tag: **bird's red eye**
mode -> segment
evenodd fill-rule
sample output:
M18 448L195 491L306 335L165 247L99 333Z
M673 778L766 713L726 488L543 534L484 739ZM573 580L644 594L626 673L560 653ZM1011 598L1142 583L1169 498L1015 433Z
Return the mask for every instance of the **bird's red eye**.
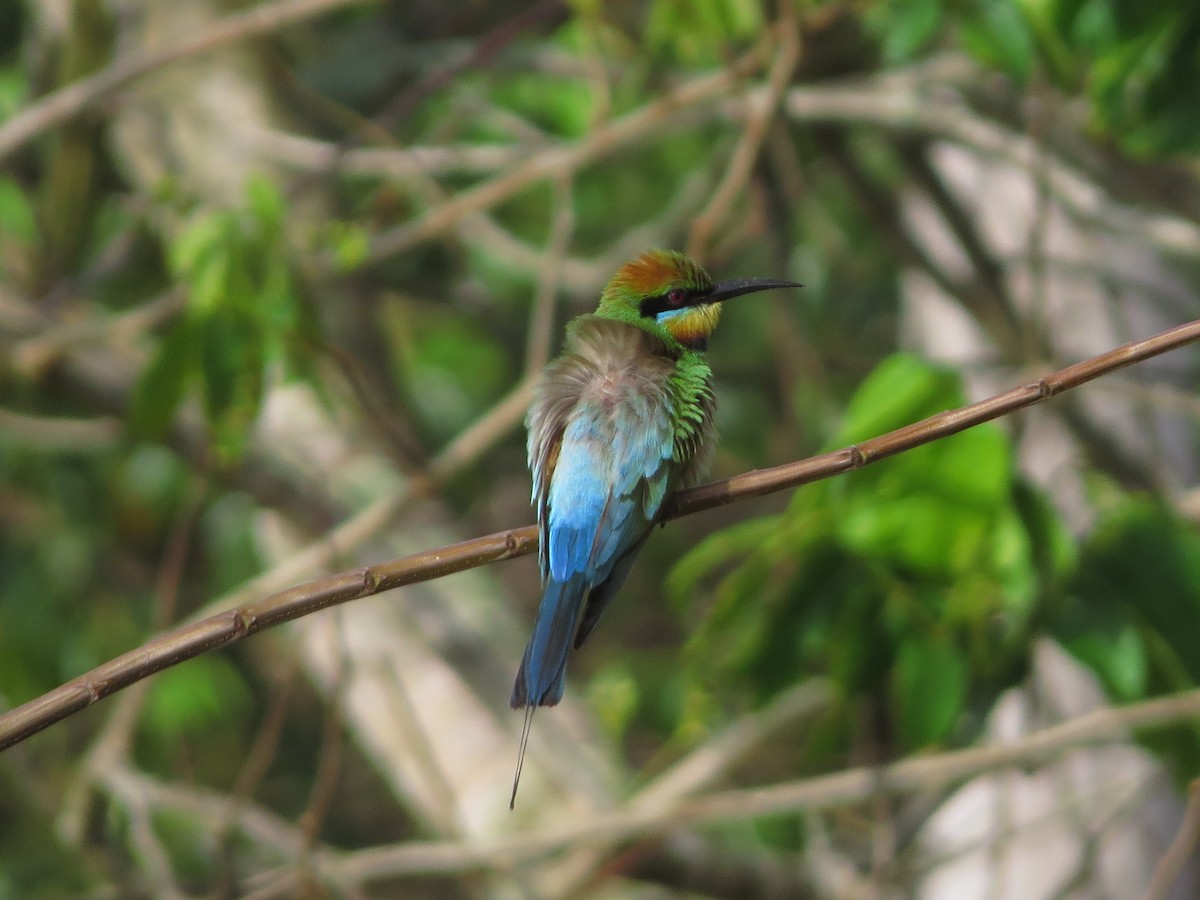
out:
M683 305L686 299L686 294L684 290L679 288L674 288L669 291L667 295L667 299L671 306L678 307Z

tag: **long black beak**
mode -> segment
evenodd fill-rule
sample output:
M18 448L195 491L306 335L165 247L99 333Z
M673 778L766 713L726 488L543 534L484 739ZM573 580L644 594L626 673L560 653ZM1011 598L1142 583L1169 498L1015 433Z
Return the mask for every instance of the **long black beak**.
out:
M750 293L773 289L788 288L799 288L804 286L790 281L759 278L748 278L719 282L714 284L712 290L696 298L696 302L703 303L714 303Z

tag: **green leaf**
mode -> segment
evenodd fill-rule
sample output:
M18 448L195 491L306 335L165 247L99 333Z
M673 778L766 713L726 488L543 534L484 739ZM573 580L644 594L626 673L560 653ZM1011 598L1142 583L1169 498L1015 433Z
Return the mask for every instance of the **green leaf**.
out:
M666 585L668 596L678 604L684 602L697 590L701 581L723 564L740 561L762 545L781 525L781 517L765 517L746 521L723 529L707 537L676 562L667 579Z
M1124 701L1133 701L1146 697L1148 670L1148 662L1145 647L1136 629L1128 624L1120 626L1111 632L1098 628L1101 622L1096 620L1091 630L1066 644L1068 651L1094 670L1105 684L1114 699Z
M27 245L31 244L37 239L37 227L34 213L28 197L15 181L6 177L0 177L0 234L7 235Z
M201 375L202 395L207 421L218 455L227 462L242 454L251 428L261 406L266 365L288 357L287 347L300 345L295 333L304 326L282 226L287 211L284 200L275 184L260 175L249 180L246 208L220 210L197 216L179 235L169 251L169 266L174 276L189 289L189 313L193 317L191 357ZM148 402L149 420L161 421L164 415ZM159 365L167 374L154 374L155 379L166 379L172 364L164 358ZM182 379L175 380L176 392L163 395L178 404Z
M892 0L892 2L871 4L866 8L865 23L868 28L878 38L884 62L893 65L910 61L935 37L943 22L945 15L943 0Z
M893 674L893 690L903 737L911 747L922 747L942 740L954 725L963 709L967 693L968 679L967 664L958 648L951 641L933 638L911 637L900 646Z
M1003 70L1022 83L1027 80L1032 68L1034 53L1034 40L1022 9L1014 0L984 0L972 8L971 12L960 25L960 37L967 51L986 64Z
M369 250L370 236L368 230L358 224L343 222L335 222L328 228L328 239L332 243L335 266L339 272L349 272L361 265L366 258Z
M654 0L650 7L646 23L646 41L655 52L693 64L708 64L719 61L732 43L752 40L763 28L764 16L761 2L757 0L706 0L702 3L691 0Z
M287 211L285 201L276 183L262 174L255 174L248 180L247 193L250 211L258 220L263 229L268 233L276 232L285 220Z
M936 493L959 505L979 510L993 510L1010 499L1012 486L1012 454L1009 441L997 425L985 423L937 442L927 448L928 457L921 450L914 465L923 464L921 475L926 484Z
M163 339L150 363L143 371L134 390L130 411L130 422L135 431L149 438L160 439L165 435L186 391L189 381L198 376L200 366L198 330L193 318L185 317Z
M568 137L579 137L585 134L590 122L595 98L593 88L584 79L564 78L547 79L541 74L511 75L498 85L495 93L497 101L550 132Z
M24 72L21 67L0 67L0 122L8 121L19 110L26 105L28 97L28 81Z
M183 280L190 280L209 255L217 252L226 239L226 223L223 213L209 213L197 217L182 229L170 246L168 262L170 271L174 276Z
M1110 610L1122 620L1140 622L1175 653L1192 684L1200 683L1200 658L1195 649L1200 646L1200 538L1183 523L1175 512L1154 502L1139 499L1121 505L1095 528L1085 546L1072 590L1087 610ZM1171 674L1160 670L1163 677Z
M1141 3L1117 3L1112 0L1056 0L1049 16L1037 11L1029 18L1039 30L1039 41L1057 70L1077 72L1072 82L1086 84L1091 101L1094 123L1130 154L1156 156L1193 151L1200 146L1200 123L1194 113L1194 86L1200 78L1200 58L1195 49L1200 39L1200 8L1185 2ZM1026 6L1037 7L1033 0L1026 0Z
M1071 534L1047 496L1020 479L1014 483L1014 508L1026 533L1032 559L1037 575L1044 585L1059 584L1073 572L1078 564L1079 550Z
M847 408L842 426L834 442L837 447L855 443L914 422L932 413L959 405L961 397L956 378L952 372L935 368L915 355L896 354L882 361L856 391Z
M988 537L989 519L925 493L912 493L880 504L868 503L857 505L842 518L840 533L847 546L860 553L893 563L911 571L935 577L966 571L979 564L983 546Z
M220 309L205 319L202 337L202 366L205 409L219 455L225 463L237 459L245 449L251 428L260 408L262 398L264 361L262 333L244 314L232 309Z
M207 315L230 298L230 281L233 273L232 260L224 247L215 246L210 248L197 263L196 268L190 273L189 304L201 314Z

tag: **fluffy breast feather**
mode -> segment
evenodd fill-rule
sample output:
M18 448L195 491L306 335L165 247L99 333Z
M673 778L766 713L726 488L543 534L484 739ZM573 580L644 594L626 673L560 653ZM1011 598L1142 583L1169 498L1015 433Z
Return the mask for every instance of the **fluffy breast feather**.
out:
M551 488L565 434L577 457L555 488L560 497L623 489L620 483L628 479L643 496L641 505L648 517L654 515L667 489L665 467L672 456L671 405L673 401L671 381L677 365L660 340L629 324L591 317L574 329L568 351L549 365L537 386L527 419L529 464L533 475L532 499L536 507L541 534L539 558L544 576L549 573ZM587 473L578 470L581 459L588 460ZM581 495L571 502L585 501Z

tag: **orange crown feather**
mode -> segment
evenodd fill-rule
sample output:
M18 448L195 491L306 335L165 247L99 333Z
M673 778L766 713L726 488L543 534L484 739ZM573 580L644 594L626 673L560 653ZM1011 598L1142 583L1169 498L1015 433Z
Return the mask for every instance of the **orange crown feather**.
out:
M604 294L643 297L661 293L673 286L692 288L703 288L711 285L711 280L702 268L681 253L668 250L650 250L620 268L612 278L605 290Z

